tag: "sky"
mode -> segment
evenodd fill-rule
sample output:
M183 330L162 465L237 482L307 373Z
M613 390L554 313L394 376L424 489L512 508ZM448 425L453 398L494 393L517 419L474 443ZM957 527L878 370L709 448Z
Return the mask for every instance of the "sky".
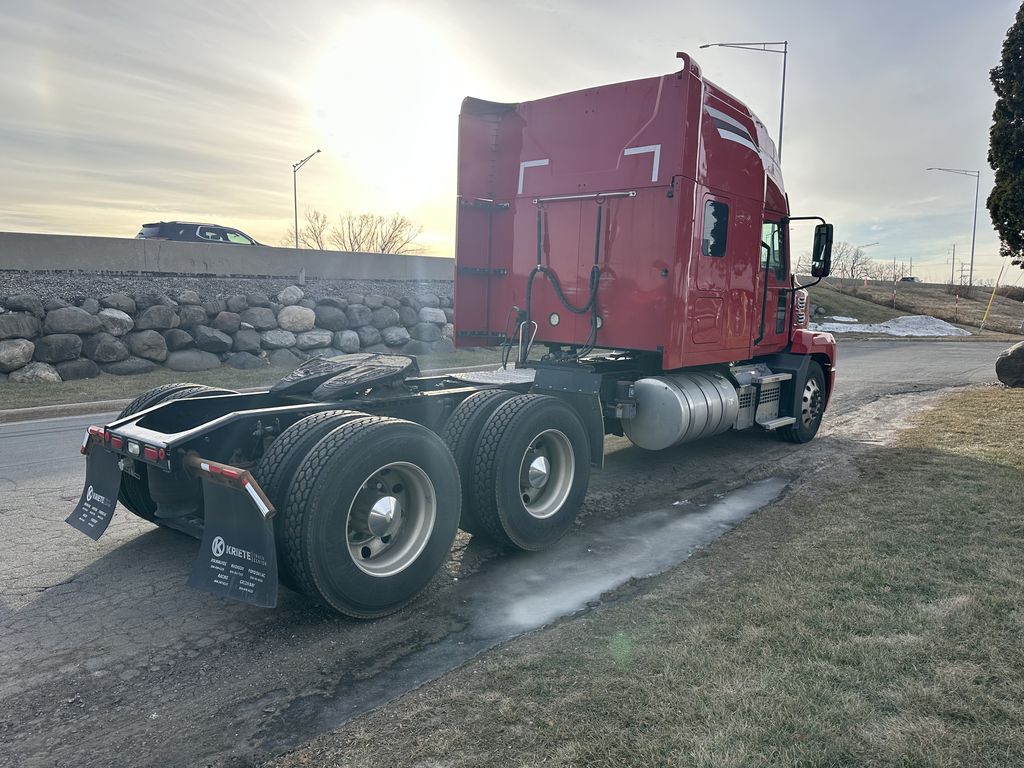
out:
M297 175L299 209L315 208L328 214L401 212L423 225L422 244L433 255L453 254L457 115L464 95L511 102L675 71L679 49L691 53L707 77L748 103L777 139L782 56L699 45L714 42L789 40L782 167L793 215L822 215L835 225L836 239L863 246L871 258L913 263L913 274L935 281L949 279L953 243L958 262L970 255L975 179L925 170L930 165L981 171L974 280L995 279L1003 262L984 202L993 180L986 158L994 96L988 77L1019 5L1017 0L812 2L544 0L422 0L418 2L345 0L174 0L37 0L0 6L0 230L133 237L143 222L183 219L234 225L266 243L280 244L293 216L292 164L318 148L322 149Z

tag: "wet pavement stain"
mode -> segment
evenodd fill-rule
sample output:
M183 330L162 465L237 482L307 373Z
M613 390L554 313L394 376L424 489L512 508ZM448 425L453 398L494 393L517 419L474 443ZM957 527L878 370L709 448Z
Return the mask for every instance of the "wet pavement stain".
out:
M515 554L489 562L478 574L456 587L454 616L465 628L430 646L413 652L370 678L346 677L339 681L332 693L301 696L277 713L255 738L261 749L274 754L304 743L437 678L492 647L599 604L601 597L633 580L653 577L679 564L761 508L777 500L790 480L776 476L744 486L703 506L678 503L667 508L634 514L608 523L580 530L544 552Z

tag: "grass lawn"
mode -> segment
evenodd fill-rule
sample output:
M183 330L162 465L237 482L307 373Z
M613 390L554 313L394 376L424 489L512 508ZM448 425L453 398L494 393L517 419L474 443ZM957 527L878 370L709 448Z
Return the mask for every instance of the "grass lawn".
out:
M891 447L873 449L856 460L856 477L838 478L826 492L811 479L666 575L642 595L519 639L274 763L279 766L769 766L1007 766L1024 764L1024 514L1024 443L1020 429L1024 391L987 388L958 393L919 418Z
M237 370L224 366L210 371L183 373L160 368L148 374L133 376L116 376L102 373L98 378L51 384L24 385L7 382L0 383L0 410L72 403L128 399L159 385L182 381L231 389L255 388L272 385L287 373L287 369L268 367L256 370ZM495 349L483 348L419 357L421 370L500 363L500 353Z
M823 284L819 284L809 289L810 299L813 304L824 308L827 316L842 316L855 318L862 323L881 323L908 313L895 311L890 307L885 307L871 301L840 292ZM814 317L811 322L822 322L822 317Z

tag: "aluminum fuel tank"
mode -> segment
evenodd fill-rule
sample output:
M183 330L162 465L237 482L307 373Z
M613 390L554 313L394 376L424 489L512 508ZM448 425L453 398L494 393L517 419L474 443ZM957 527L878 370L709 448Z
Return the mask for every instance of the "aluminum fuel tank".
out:
M636 446L650 450L657 450L725 432L735 424L739 411L739 397L734 385L724 376L715 372L692 372L639 379L634 384L634 395L637 405L636 417L622 420L623 432Z

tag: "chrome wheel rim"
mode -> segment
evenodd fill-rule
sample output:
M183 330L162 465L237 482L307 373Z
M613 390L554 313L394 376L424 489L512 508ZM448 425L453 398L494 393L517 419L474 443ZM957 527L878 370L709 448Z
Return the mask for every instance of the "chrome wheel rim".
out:
M813 426L814 422L820 418L823 410L823 394L821 386L816 378L811 378L806 382L802 400L802 405L801 414L802 422L805 427L809 427Z
M550 517L562 508L571 490L575 473L575 455L567 435L558 430L551 429L540 433L530 443L522 457L519 470L520 496L526 510L532 516L541 520Z
M433 484L422 468L407 462L393 462L375 471L362 483L349 508L346 523L347 550L354 564L362 571L370 576L385 577L394 575L403 571L416 561L428 542L436 520L437 506Z

